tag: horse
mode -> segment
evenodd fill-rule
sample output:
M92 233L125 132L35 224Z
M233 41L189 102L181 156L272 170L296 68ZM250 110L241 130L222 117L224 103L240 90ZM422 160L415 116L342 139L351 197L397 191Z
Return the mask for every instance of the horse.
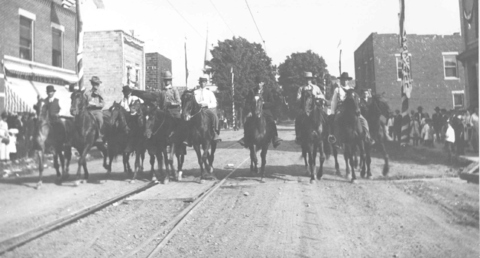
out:
M107 143L109 161L107 175L109 175L111 171L111 167L114 156L115 158L118 154L122 154L123 160L124 172L128 174L132 173L132 171L129 162L129 154L127 150L127 145L129 141L130 135L130 128L127 122L128 113L120 104L115 101L109 109L111 114L110 119L108 130L105 134L105 138Z
M44 153L49 149L53 150L54 166L57 175L56 184L62 184L62 176L67 179L69 170L69 166L71 158L71 133L73 130L73 123L72 119L64 118L57 118L57 120L51 118L50 116L44 99L39 99L36 105L37 118L33 133L33 148L37 150L39 174L39 181L35 188L38 189L42 186L42 175L44 167ZM62 172L60 175L58 158L60 162Z
M214 139L214 135L213 128L211 128L211 119L213 119L207 111L199 104L197 102L195 98L194 91L187 90L181 95L182 107L182 118L186 123L185 127L189 130L189 135L196 153L201 172L200 179L200 183L203 183L204 177L204 166L208 174L214 177L213 172L213 164L215 151L218 143Z
M86 156L89 150L94 146L102 152L104 158L103 161L103 167L108 171L112 170L107 164L107 150L103 143L96 141L99 136L100 129L94 117L87 109L88 103L84 91L80 89L72 92L71 97L71 105L70 112L74 117L74 126L75 130L73 132L73 146L76 148L80 155L78 162L77 178L75 184L77 187L79 184L79 180L81 172L81 168L83 167L85 177L84 178L86 182L89 176L86 161ZM105 119L104 126L108 126L108 119Z
M385 140L386 136L385 132L385 125L381 119L380 120L380 116L388 117L389 111L390 109L388 103L379 95L375 93L369 103L363 102L361 104L361 112L367 121L369 126L370 132L371 137L374 139L378 146L379 151L383 154L384 160L384 164L382 174L384 176L388 175L389 171L389 157L386 151L385 144ZM361 173L362 179L365 175L365 169L367 174L367 179L372 177L370 166L371 162L370 152L371 148L370 144L366 144L365 147L366 152L366 157L365 162L361 162Z
M250 107L249 107L252 112L252 116L248 117L244 125L244 139L245 145L250 151L250 160L251 158L250 171L252 173L258 173L258 165L257 152L261 150L260 154L262 163L260 168L261 176L261 183L265 175L266 156L270 143L274 137L273 131L267 126L267 122L265 117L263 113L263 102L262 92L257 93L259 94L253 95L253 99L248 100Z
M327 156L328 159L330 153L330 145L328 142L328 134L327 115L317 103L311 90L303 90L301 97L301 102L306 116L303 119L300 124L301 136L302 134L301 140L302 156L305 161L305 165L310 175L310 182L315 183L317 179L321 179L323 175L323 164ZM316 158L317 152L319 152L319 167L317 173ZM308 156L308 162L306 161Z
M336 144L343 143L344 147L344 157L346 168L346 177L348 178L350 174L350 170L351 168L352 175L351 182L355 184L356 176L354 169L357 165L356 150L359 149L361 162L366 159L365 152L365 133L358 116L360 113L360 98L356 92L352 89L346 91L346 97L341 108L343 109L338 119L334 119L333 125L335 129L333 130L338 130L335 134L339 137L338 142L332 145L335 162L336 174L340 175L338 162Z

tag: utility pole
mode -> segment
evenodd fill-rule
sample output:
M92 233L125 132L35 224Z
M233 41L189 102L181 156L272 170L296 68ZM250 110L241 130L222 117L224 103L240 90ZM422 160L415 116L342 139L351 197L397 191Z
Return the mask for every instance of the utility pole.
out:
M399 0L400 2L399 24L400 28L400 40L402 69L401 92L402 114L401 140L401 145L404 146L408 143L409 127L409 121L405 118L408 116L409 102L409 98L411 97L412 87L412 82L410 76L410 61L408 51L407 41L406 36L406 32L404 27L405 15L405 0Z

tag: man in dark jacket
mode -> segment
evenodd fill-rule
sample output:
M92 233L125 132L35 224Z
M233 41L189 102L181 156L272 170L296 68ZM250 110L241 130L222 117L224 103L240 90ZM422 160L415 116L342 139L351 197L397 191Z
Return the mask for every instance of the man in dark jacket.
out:
M54 121L56 121L59 117L60 108L59 101L58 99L54 97L54 95L56 91L53 85L48 85L46 89L47 94L47 98L45 100L45 104L48 111L49 117Z
M400 142L401 140L401 132L402 120L402 116L400 112L401 111L397 109L395 112L394 127L393 125L394 135L394 141L396 141Z
M258 76L255 79L256 86L249 91L247 95L245 107L245 111L247 114L247 118L253 115L254 110L250 110L251 102L247 102L253 100L255 96L261 92L264 101L263 108L263 114L265 118L267 125L273 132L274 138L273 136L272 143L275 149L277 148L283 140L278 137L277 127L276 126L273 115L271 111L274 105L273 98L270 91L264 89L265 80ZM237 142L243 146L245 145L243 137Z
M440 109L438 106L434 108L435 112L432 116L433 127L435 132L437 142L440 142L441 140L441 130L443 123L443 117L441 113L440 114Z

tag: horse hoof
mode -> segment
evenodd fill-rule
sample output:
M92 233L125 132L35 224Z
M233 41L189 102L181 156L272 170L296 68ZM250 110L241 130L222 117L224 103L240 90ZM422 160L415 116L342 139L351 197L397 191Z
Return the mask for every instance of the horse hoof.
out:
M182 181L183 172L181 171L179 171L178 174L178 181Z
M136 182L135 179L133 179L129 181L130 184L134 184Z
M310 182L310 184L316 184L316 183L315 179L311 179Z
M55 184L58 185L62 185L62 182L61 177L57 177L55 181Z
M35 187L36 190L38 190L42 187L43 183L41 182L37 183L37 185Z
M168 178L164 179L164 180L162 184L166 185L169 184L169 179Z
M202 178L199 182L200 184L204 184L205 182L204 178L203 180Z
M356 184L356 179L351 179L351 183L354 184Z
M160 182L156 179L152 179L152 183L157 184Z
M370 176L369 174L366 178L367 180L371 180L372 178L371 174Z
M77 187L80 185L79 181L75 181L74 186Z

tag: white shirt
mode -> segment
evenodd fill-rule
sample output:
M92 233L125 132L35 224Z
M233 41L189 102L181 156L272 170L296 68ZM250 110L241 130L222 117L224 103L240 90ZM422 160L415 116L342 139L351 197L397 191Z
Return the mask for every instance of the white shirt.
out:
M339 101L344 101L346 97L346 93L344 89L343 89L341 85L339 85L335 88L331 103L331 109L333 114L335 114L337 106ZM346 86L342 86L348 89L349 88L350 88L347 84Z
M216 108L217 106L217 101L215 96L213 92L207 89L203 88L204 89L200 88L194 91L196 101L201 105L208 108Z
M303 86L298 89L297 96L297 100L300 100L301 96L303 90L312 90L312 92L314 95L316 99L325 99L325 97L323 93L320 88L316 85L312 84L308 84L310 85Z
M449 124L446 132L446 141L449 142L454 143L455 141L455 133L453 127L450 125Z
M130 110L130 105L134 103L137 99L138 100L142 103L144 102L139 98L135 96L130 95L126 98L124 97L120 100L120 104L124 109L129 112Z

